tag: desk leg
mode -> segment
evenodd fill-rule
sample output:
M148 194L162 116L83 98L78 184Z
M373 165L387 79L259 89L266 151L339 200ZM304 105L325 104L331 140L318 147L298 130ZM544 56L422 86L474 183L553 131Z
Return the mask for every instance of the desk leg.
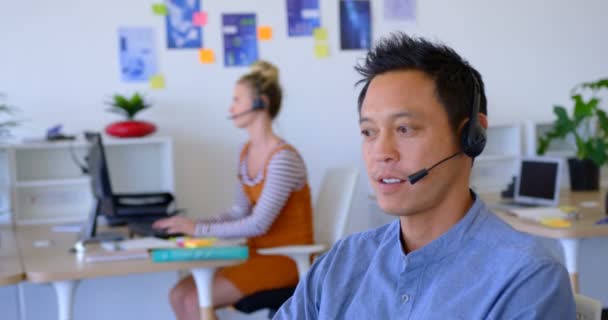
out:
M52 283L57 295L57 299L59 315L59 320L72 320L72 314L73 300L75 289L78 283L77 279L72 281L57 281Z
M572 289L575 294L580 292L579 284L578 269L578 255L580 243L580 239L568 238L566 239L560 239L560 243L562 247L564 252L566 268L569 274L571 283Z
M213 305L212 296L212 290L215 271L215 268L202 268L200 269L193 269L192 273L196 284L199 301L200 312L201 316L201 320L217 320L214 309Z
M18 319L21 320L25 320L26 318L25 297L24 286L23 282L22 282L17 285L18 295Z

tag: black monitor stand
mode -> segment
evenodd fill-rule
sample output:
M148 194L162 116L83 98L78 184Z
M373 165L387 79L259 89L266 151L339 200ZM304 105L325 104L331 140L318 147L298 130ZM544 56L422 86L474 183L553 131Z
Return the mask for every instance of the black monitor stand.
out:
M97 221L101 207L101 202L99 199L95 199L87 220L84 224L82 232L78 241L74 244L73 250L77 252L85 252L87 243L88 244L104 242L111 242L120 241L125 239L124 233L114 232L107 232L97 233Z

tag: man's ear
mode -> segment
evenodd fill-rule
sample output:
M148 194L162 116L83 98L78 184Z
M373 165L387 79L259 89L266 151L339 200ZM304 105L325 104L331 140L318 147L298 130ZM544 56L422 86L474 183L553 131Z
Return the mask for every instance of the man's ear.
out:
M483 114L484 113L479 113L478 116L479 122L481 126L485 129L489 128L488 127L488 122L487 115Z

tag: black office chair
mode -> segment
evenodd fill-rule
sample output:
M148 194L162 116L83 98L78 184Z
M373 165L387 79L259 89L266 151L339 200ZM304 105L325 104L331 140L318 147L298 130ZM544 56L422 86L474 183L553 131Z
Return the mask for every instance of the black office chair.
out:
M236 304L235 303L234 308L241 312L248 314L256 312L263 309L269 309L268 319L272 319L275 314L285 301L287 301L293 294L295 290L294 286L289 288L285 288L262 291L250 295L242 299Z

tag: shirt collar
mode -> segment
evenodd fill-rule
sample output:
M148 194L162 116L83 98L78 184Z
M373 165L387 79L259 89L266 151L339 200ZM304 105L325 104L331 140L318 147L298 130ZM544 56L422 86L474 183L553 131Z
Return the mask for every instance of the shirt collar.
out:
M486 210L484 204L472 190L471 194L474 198L473 204L462 219L459 221L446 232L439 237L423 247L412 252L406 255L402 249L401 240L401 236L400 221L398 220L393 224L396 226L390 229L393 234L390 238L404 263L404 267L415 268L443 258L462 248L462 242L474 233L475 227L484 215Z

